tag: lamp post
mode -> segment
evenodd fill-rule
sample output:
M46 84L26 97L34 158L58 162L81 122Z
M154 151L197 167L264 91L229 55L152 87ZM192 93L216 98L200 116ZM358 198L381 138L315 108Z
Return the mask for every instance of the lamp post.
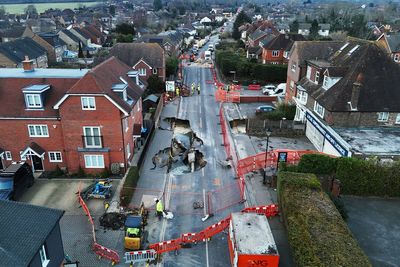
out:
M267 168L266 168L267 166L268 152L269 138L272 132L270 128L269 127L266 131L267 139L266 145L265 160L265 169L263 177L263 183L265 186L266 182L266 172Z
M231 73L234 75L233 84L236 80L236 71L230 71L230 73Z

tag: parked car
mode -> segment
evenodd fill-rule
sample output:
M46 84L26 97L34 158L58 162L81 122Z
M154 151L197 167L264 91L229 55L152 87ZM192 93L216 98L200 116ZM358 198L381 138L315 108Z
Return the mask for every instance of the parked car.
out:
M268 95L272 94L275 90L276 88L277 87L271 84L267 85L266 85L262 87L262 92L264 95Z
M263 87L263 94L271 96L276 96L281 97L285 96L286 92L286 83L280 83L276 88L272 89L265 89L265 91Z
M256 112L257 113L271 112L275 110L276 108L274 106L270 105L265 105L257 107Z
M13 163L4 170L0 172L0 200L16 200L22 195L26 188L28 188L32 186L34 182L34 177L31 168L27 163L23 162Z

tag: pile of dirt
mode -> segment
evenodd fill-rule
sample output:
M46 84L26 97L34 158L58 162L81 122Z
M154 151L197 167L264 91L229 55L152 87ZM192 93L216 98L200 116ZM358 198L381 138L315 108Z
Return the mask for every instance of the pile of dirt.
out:
M127 216L124 214L113 212L109 213L105 213L99 218L100 224L100 225L106 229L118 230L124 227L125 221Z

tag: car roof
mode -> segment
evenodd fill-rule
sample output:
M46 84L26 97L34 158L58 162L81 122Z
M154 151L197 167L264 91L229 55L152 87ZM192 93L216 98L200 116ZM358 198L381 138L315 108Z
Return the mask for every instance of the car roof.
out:
M267 107L276 108L274 106L270 105L261 105L263 106L259 106L258 108L262 108Z

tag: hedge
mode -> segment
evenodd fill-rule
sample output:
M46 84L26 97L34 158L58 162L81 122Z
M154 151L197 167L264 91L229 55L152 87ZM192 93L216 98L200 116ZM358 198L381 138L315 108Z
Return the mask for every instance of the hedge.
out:
M139 179L139 171L138 167L134 166L129 168L128 173L125 179L120 195L120 205L125 207L129 205L131 201L134 191L135 188Z
M371 266L370 262L352 235L346 224L330 199L327 194L322 191L320 183L314 174L283 172L278 172L278 193L280 208L287 228L289 243L291 247L296 265L300 267L307 266Z
M356 158L349 158L345 157L339 158L333 158L328 156L317 154L309 154L307 155L303 155L296 169L297 172L334 175L341 183L341 192L345 194L363 196L377 196L400 197L400 161L390 166L380 164L374 160L367 160Z

